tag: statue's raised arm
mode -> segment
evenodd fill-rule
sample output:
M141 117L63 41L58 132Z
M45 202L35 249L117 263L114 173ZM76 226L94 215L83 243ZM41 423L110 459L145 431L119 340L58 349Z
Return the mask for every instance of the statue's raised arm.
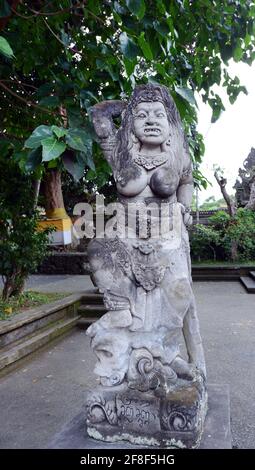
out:
M114 118L120 117L127 103L119 100L109 100L96 104L92 109L92 120L96 134L100 140L100 145L103 151L105 157L108 162L111 166L114 166L113 160L114 158L114 151L116 144L116 137L117 129L114 122Z

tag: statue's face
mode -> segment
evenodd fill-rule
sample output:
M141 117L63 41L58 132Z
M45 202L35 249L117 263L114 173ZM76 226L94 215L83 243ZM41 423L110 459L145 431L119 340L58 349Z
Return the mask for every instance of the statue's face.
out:
M142 102L137 105L134 111L134 132L136 136L142 144L148 144L152 146L159 145L163 143L168 139L170 131L169 123L167 117L166 111L164 105L160 102Z

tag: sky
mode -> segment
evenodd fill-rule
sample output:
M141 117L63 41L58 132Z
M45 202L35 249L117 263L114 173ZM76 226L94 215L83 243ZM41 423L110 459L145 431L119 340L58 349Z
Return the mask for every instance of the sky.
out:
M229 73L233 78L237 75L240 80L240 84L246 86L248 94L240 93L235 103L231 105L228 100L226 92L221 88L217 87L214 89L221 97L226 109L221 115L217 122L213 124L210 122L212 113L210 106L203 103L200 97L196 97L199 109L198 116L198 131L203 134L206 149L202 164L200 169L203 173L213 185L199 192L199 204L203 203L205 199L214 195L217 200L222 197L219 187L213 175L213 165L215 164L224 169L224 174L227 179L227 189L230 195L236 191L232 189L238 174L239 167L242 167L243 162L250 152L251 147L255 147L255 63L251 66L240 62L239 63L231 62L228 69Z

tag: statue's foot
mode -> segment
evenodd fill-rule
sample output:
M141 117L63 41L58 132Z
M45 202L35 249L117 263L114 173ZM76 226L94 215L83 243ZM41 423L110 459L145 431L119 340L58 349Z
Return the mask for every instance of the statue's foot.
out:
M172 362L171 365L172 368L176 373L179 378L186 380L193 380L194 376L194 366L191 364L189 364L181 358L180 357L176 357Z

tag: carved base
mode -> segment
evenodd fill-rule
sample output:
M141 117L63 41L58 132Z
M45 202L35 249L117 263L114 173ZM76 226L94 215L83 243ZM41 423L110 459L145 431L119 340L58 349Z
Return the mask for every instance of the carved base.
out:
M197 381L188 382L168 391L162 396L156 396L155 392L142 392L129 389L126 384L116 387L107 388L99 387L88 395L87 404L87 433L95 439L102 440L107 442L128 441L134 444L154 446L169 448L194 448L198 447L201 439L207 407L207 393L203 381L200 377Z

